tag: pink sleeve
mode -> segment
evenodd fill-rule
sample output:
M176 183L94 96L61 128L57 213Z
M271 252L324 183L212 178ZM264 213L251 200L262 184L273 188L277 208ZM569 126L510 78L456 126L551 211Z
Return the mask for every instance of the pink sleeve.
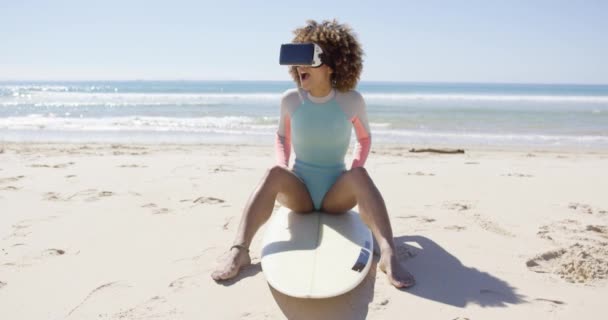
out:
M291 150L291 140L290 119L288 113L286 113L281 116L279 127L280 128L276 135L275 145L276 157L277 164L284 167L288 167Z
M365 123L356 115L352 120L355 131L357 142L354 153L354 158L350 168L363 167L366 161L370 151L371 147L371 136L366 128L369 126ZM365 122L366 117L364 117Z

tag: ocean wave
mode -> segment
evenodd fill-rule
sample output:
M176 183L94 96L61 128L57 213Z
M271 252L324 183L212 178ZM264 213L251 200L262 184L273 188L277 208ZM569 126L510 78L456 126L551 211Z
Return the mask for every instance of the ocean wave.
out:
M115 107L152 105L157 106L166 105L170 106L207 105L247 105L252 104L279 105L282 93L259 92L255 93L131 93L109 92L70 92L66 87L58 86L52 90L43 90L48 88L43 88L38 91L15 91L11 93L4 92L0 97L0 106L8 107L13 106L62 107L97 106ZM363 93L362 94L368 105L380 105L385 104L394 105L409 104L415 102L435 102L444 104L452 102L510 102L515 103L522 102L544 103L608 104L608 96L564 95L478 94L469 93L457 94L429 94L407 93Z
M503 102L567 102L590 103L608 103L608 96L556 95L530 95L512 94L514 95L505 94L501 95L497 94L423 94L411 93L405 94L383 93L363 93L362 95L368 103L375 103L423 101L480 101Z
M70 87L63 85L48 85L42 84L38 85L30 84L32 85L25 84L23 85L4 85L0 87L4 91L11 92L13 95L16 94L32 92L65 92L70 91ZM95 89L95 86L92 86L92 89Z
M85 93L79 92L75 93L71 92L37 92L33 93L22 93L0 99L0 106L10 107L18 106L59 107L102 106L112 107L131 106L158 106L162 105L175 106L202 105L221 105L225 104L236 105L259 104L271 104L278 105L280 100L281 94L266 93L202 93L198 94L170 93Z
M33 130L78 131L151 131L206 132L217 132L245 130L249 132L276 131L278 118L268 117L257 118L242 116L214 117L188 118L153 117L122 117L100 118L75 118L59 117L52 114L32 114L24 117L14 117L0 118L0 129L15 130Z
M0 130L6 130L16 132L23 130L35 131L82 132L84 136L92 132L111 132L129 134L129 132L153 132L196 133L207 133L231 135L261 135L272 136L276 131L279 117L259 117L237 116L185 118L165 117L142 117L136 116L100 118L73 118L57 116L50 114L32 114L27 116L0 118ZM585 133L577 134L517 133L482 132L462 132L392 129L389 124L381 122L372 122L370 125L375 141L402 141L475 142L491 144L557 144L564 143L575 144L579 143L590 144L608 145L608 132L600 134Z

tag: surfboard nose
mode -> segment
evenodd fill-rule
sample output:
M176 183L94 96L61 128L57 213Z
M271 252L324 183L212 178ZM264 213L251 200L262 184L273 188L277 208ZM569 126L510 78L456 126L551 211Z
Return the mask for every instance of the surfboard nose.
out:
M342 215L332 215L319 212L300 214L293 212L286 208L282 208L270 218L264 235L261 264L268 283L279 292L293 297L308 298L324 298L336 296L352 290L364 279L371 265L373 239L372 234L356 212L350 211Z

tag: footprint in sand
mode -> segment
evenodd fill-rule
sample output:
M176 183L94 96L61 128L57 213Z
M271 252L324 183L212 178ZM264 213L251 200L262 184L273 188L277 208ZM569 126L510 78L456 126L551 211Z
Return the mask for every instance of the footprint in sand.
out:
M214 168L209 170L210 173L214 173L229 172L234 172L236 171L233 167L229 168L228 167L223 165L220 165Z
M515 237L515 235L494 222L485 218L479 214L474 214L473 217L474 221L483 229L503 236L511 237Z
M436 221L436 219L427 217L422 217L418 220L421 222L427 223L431 223Z
M0 191L16 191L22 189L19 187L11 186L8 186L0 188Z
M168 208L160 208L154 203L148 203L141 206L143 208L154 209L150 212L152 212L152 214L157 215L167 214L171 212Z
M590 214L593 215L595 214L604 215L608 213L608 211L601 209L595 209L591 207L591 206L587 204L575 203L569 203L568 208L576 211L580 213Z
M179 201L182 202L191 202L195 204L192 206L199 204L213 204L211 205L225 203L226 201L222 199L213 197L208 197L202 196L193 200L189 199L184 199Z
M101 197L108 197L114 195L114 193L110 191L102 191L98 193L98 196Z
M467 229L465 228L467 227L463 226L454 225L450 226L444 227L444 229L449 230L453 230L459 232Z
M44 200L51 201L68 201L75 200L83 197L85 201L90 202L99 200L100 198L107 197L114 195L114 193L110 191L99 191L96 189L86 189L88 190L83 190L75 193L69 196L64 197L60 194L55 192L48 192L44 194Z
M553 239L549 233L550 231L549 226L542 226L538 229L540 229L537 233L538 236L544 239L553 240Z
M137 152L119 151L114 151L112 154L116 156L123 155L146 155L149 153L146 151L141 152Z
M14 226L13 225L13 230L9 235L2 239L7 240L14 238L24 238L31 234L33 232L24 230L22 230L30 226L23 226L22 228L18 228Z
M20 180L24 178L26 176L21 175L19 176L3 178L0 178L0 184L2 184L10 182L15 182Z
M51 201L55 201L62 200L60 196L60 194L53 192L48 192L44 194L44 200Z
M54 169L61 168L65 168L69 166L71 166L75 164L74 162L67 162L69 163L55 164L57 165L39 164L33 164L28 167L37 168L56 168Z
M42 251L37 255L27 255L27 254L19 256L17 261L9 262L3 264L4 266L20 268L29 267L34 265L38 262L48 259L53 256L58 256L65 255L66 251L62 249L51 248Z
M42 255L45 256L58 256L63 255L67 252L66 251L62 249L58 249L52 248L51 249L47 249L42 252Z
M0 282L0 289L1 289L8 284L6 283L8 282L1 281Z
M426 173L418 171L417 172L411 173L407 173L408 176L435 176L435 174L433 173Z
M162 214L166 214L170 213L170 210L167 208L160 208L158 209L153 211L153 214L157 215Z
M608 228L607 226L595 225L587 225L585 230L594 232L605 238L608 238Z
M541 226L536 234L541 238L549 240L557 240L553 237L557 237L561 239L570 237L575 234L579 233L580 228L580 224L577 220L569 219L557 221L547 225Z
M193 203L208 204L218 204L223 203L226 201L224 200L219 198L211 197L199 197L193 201Z
M196 280L200 279L200 276L194 275L187 275L189 276L184 276L177 279L173 281L169 284L169 288L171 288L175 291L180 291L184 289L191 288L196 288L200 287L200 283Z
M509 174L503 174L502 176L513 177L526 178L530 178L534 176L529 174L515 173L507 173Z
M124 164L117 167L122 168L146 168L148 167L144 165L132 164Z
M48 216L44 217L35 219L28 219L19 221L12 225L12 231L10 235L4 238L6 240L11 238L16 237L22 238L27 236L33 232L26 230L39 222L51 221L57 218L57 216Z
M473 208L473 206L471 203L449 202L445 202L443 206L448 209L451 210L461 211L465 211L469 210Z
M479 226L483 229L503 236L514 237L516 236L507 230L501 227L500 225L478 213L468 213L473 207L473 205L469 203L453 202L444 202L444 207L450 210L452 210L465 213L471 219Z
M598 247L606 247L608 244L608 226L604 225L582 225L579 221L571 219L567 219L552 223L548 225L541 226L536 234L541 238L546 239L558 244L562 243L567 244L577 243L583 245Z

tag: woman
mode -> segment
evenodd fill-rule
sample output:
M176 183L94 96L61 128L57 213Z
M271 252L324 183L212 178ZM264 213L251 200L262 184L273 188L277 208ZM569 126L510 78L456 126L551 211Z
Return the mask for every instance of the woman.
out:
M381 253L379 268L386 273L390 282L396 287L410 287L415 283L414 278L398 263L389 219L383 198L363 166L370 151L371 140L364 100L358 92L354 91L362 70L362 50L350 27L333 20L320 23L310 20L306 26L295 30L293 43L315 43L322 49L321 64L317 66L292 66L289 71L299 88L286 91L282 98L279 126L276 139L277 165L268 170L248 201L233 245L212 275L213 280L220 281L235 277L243 266L250 264L249 246L258 228L269 219L276 200L293 211L304 213L319 210L332 214L339 214L349 210L358 204L361 218L369 226L378 242ZM358 141L354 159L349 170L346 169L344 161L353 127ZM295 153L295 162L293 168L288 167L292 141Z

